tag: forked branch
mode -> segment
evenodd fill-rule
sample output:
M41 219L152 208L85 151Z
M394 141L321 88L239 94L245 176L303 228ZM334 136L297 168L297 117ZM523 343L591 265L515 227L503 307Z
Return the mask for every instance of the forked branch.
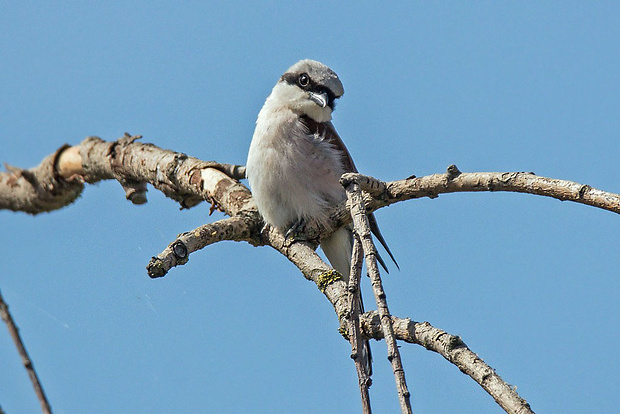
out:
M297 266L306 278L313 281L334 307L344 332L349 332L350 294L342 278L316 254L315 250L321 238L328 236L338 228L351 222L351 216L344 203L331 212L332 222L325 227L310 222L305 229L306 240L288 240L279 232L263 224L249 190L238 181L246 174L243 166L202 161L183 154L136 142L137 137L128 135L110 143L93 136L74 147L64 146L48 157L38 166L28 170L7 166L7 172L0 174L0 208L36 214L61 208L74 202L81 194L84 184L107 179L117 180L123 187L126 198L137 205L146 202L146 183L149 183L185 208L190 208L205 200L211 202L211 210L219 209L231 217L182 234L148 264L150 277L162 277L173 267L187 263L190 253L221 240L245 241L255 246L264 245L274 248ZM363 202L367 213L401 201L424 197L434 198L443 193L490 191L505 191L535 194L565 201L572 201L620 213L620 195L599 190L586 185L519 172L489 173L463 173L451 165L446 173L385 183L370 177L356 175L355 180L365 192ZM460 339L430 326L391 316L388 324L376 313L369 312L359 317L364 338L383 338L386 326L391 325L396 339L421 345L440 353L483 387L507 412L516 413L532 412L526 402L488 366L464 345Z
M406 383L405 374L395 337L390 314L377 263L377 251L372 239L369 221L366 212L359 183L352 177L345 175L341 181L346 190L350 212L354 225L354 231L361 241L367 269L371 282L385 341L388 349L388 359L391 363L396 382L397 392L402 412L406 414L411 413L410 393Z

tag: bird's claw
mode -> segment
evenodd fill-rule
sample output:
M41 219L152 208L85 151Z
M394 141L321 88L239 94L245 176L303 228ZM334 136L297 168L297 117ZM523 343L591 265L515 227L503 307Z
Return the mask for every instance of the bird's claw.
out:
M286 240L293 239L297 239L300 233L303 233L306 224L304 219L302 218L297 221L287 230L285 234L285 238Z

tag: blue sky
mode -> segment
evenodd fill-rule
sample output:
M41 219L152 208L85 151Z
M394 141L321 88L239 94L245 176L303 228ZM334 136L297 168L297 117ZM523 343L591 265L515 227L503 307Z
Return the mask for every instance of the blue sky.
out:
M533 171L540 175L576 181L619 193L620 116L620 7L617 2L422 2L335 4L331 2L269 2L256 5L245 2L136 2L108 5L92 2L0 2L0 161L22 167L33 166L64 143L76 144L91 134L113 141L125 132L144 135L144 141L209 160L244 164L257 112L281 73L300 58L314 58L327 64L339 74L346 91L333 117L361 172L387 180L438 173L454 163L463 171ZM156 281L146 277L145 265L181 232L220 218L204 204L186 212L154 190L145 206L128 204L119 183L106 182L88 187L75 205L35 217L0 210L0 288L11 308L56 413L285 412L359 412L360 404L349 344L340 337L331 304L287 260L272 250L239 243L220 243L193 255L187 265ZM620 296L620 216L588 207L524 194L454 194L397 204L376 213L383 232L402 268L383 278L393 314L425 321L459 336L540 412L613 412L620 403L617 385ZM416 413L495 413L501 411L486 393L443 358L415 345L400 347ZM0 406L9 414L38 412L38 403L5 328L0 331ZM373 343L375 372L371 395L376 414L399 410L384 343ZM367 308L374 308L367 289Z

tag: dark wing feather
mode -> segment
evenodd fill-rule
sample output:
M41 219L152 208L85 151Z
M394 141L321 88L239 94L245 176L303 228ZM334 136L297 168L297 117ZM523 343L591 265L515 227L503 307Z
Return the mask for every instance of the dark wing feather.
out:
M319 129L319 133L324 134L326 140L327 140L342 153L343 165L346 172L358 172L358 171L348 150L342 140L337 133L331 122L327 122L322 124L316 124ZM400 270L399 266L380 231L374 213L368 215L370 228L372 232L384 248L398 269ZM385 271L389 273L386 264L379 254L377 254L377 259Z

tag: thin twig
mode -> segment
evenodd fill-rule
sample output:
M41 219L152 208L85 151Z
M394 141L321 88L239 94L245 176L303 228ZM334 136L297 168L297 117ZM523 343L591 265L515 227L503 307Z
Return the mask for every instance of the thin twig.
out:
M398 396L401 407L402 413L412 413L409 391L407 387L404 371L392 325L392 321L377 264L377 252L373 242L360 187L356 181L352 181L345 186L349 202L349 206L354 225L355 231L360 237L366 260L366 265L371 281L378 311L380 316L385 340L388 350L388 359L391 363L395 378Z
M361 302L360 281L363 259L363 253L360 240L358 235L354 233L351 267L350 272L348 289L350 294L350 306L351 310L350 317L350 341L352 348L352 352L351 356L354 360L358 376L361 395L363 414L371 414L371 408L369 392L369 387L372 381L369 377L361 354L361 350L364 345L360 330L359 319L361 310L360 307Z
M13 319L9 311L8 306L5 302L0 291L0 315L7 325L10 334L20 355L23 364L28 373L39 401L41 405L43 413L50 414L52 411L36 372L33 364L27 352L23 342L19 334L19 330L15 324Z

